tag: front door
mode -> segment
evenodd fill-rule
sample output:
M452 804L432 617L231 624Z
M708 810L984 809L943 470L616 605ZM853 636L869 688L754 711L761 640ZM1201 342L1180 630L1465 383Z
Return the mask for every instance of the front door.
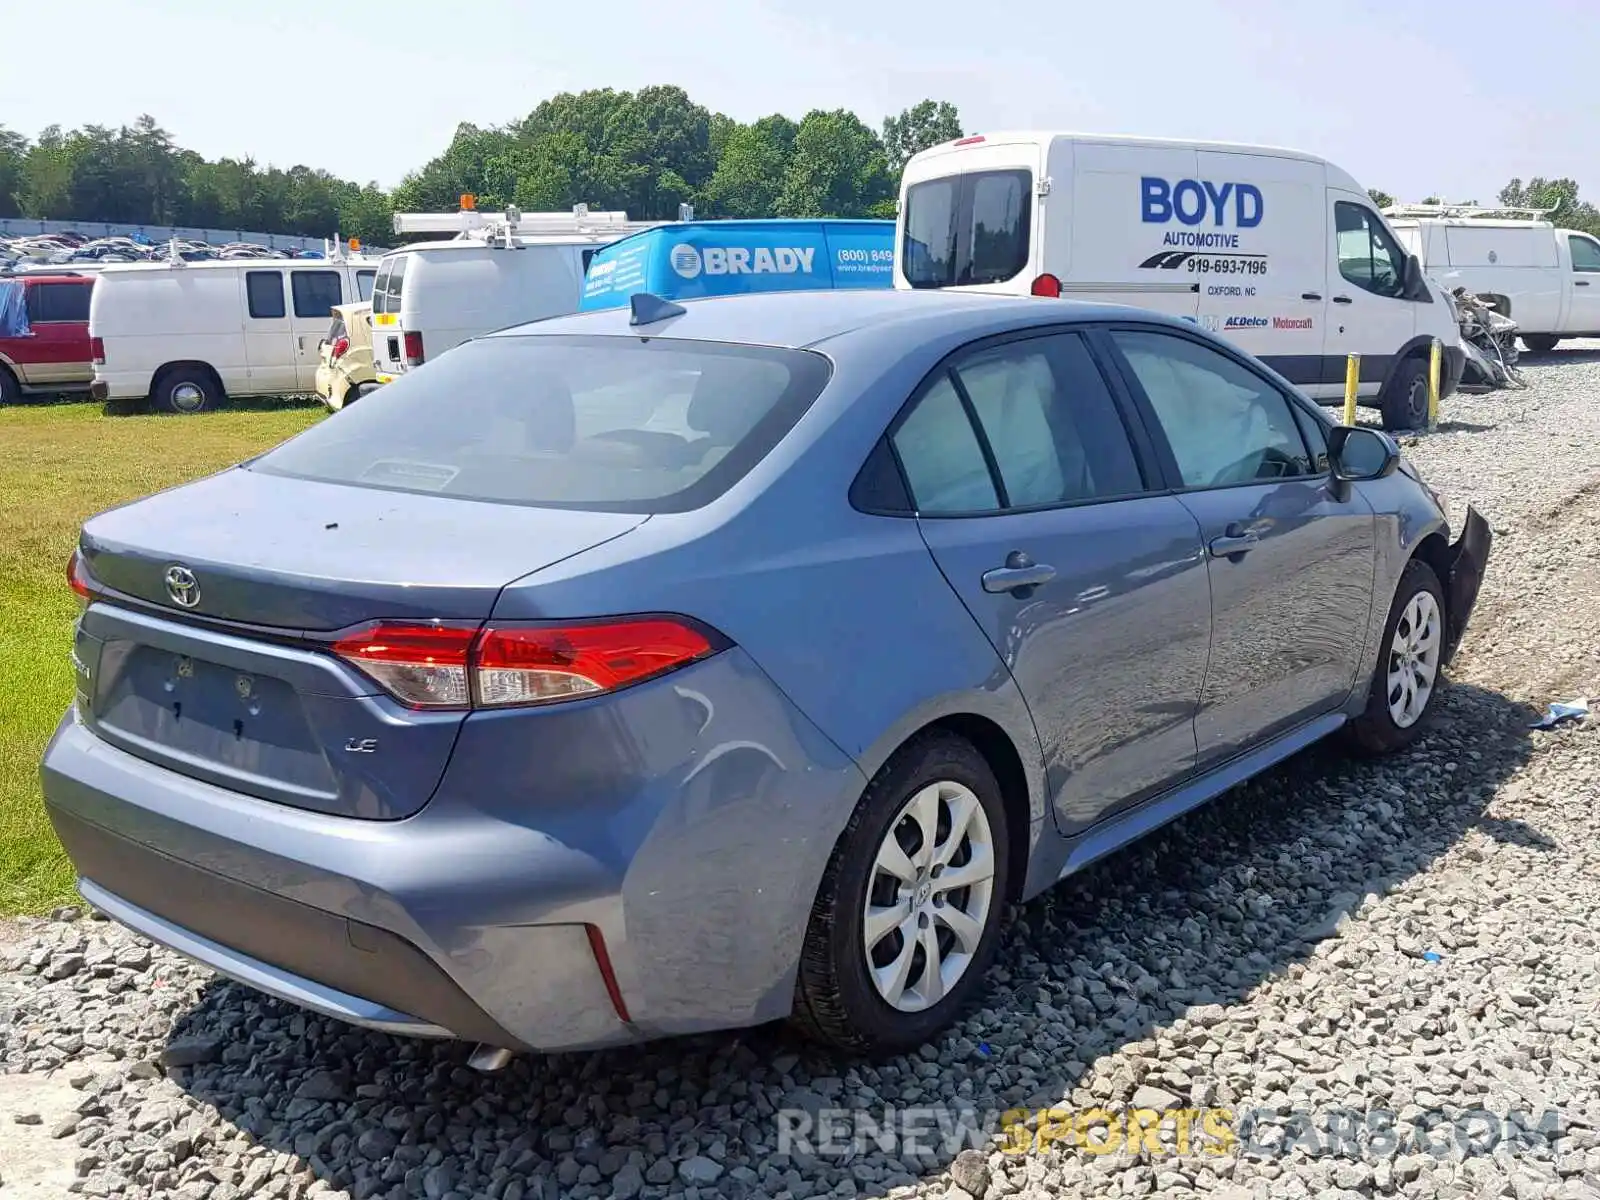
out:
M1180 334L1132 329L1115 331L1110 337L1134 381L1181 502L1199 523L1207 553L1213 618L1210 660L1195 723L1199 767L1203 770L1339 706L1348 698L1365 653L1374 568L1375 520L1372 510L1353 490L1336 484L1327 471L1326 445L1315 418L1262 373L1216 348Z
M241 273L245 313L244 333L248 394L292 393L298 390L297 356L293 331L290 319L282 269L252 269ZM229 384L230 393L238 390Z
M1406 254L1366 198L1332 189L1328 193L1332 211L1328 283L1331 294L1327 311L1328 333L1325 342L1324 381L1330 394L1342 395L1349 353L1359 354L1359 396L1375 398L1402 348L1411 340L1416 330L1416 302L1404 298Z
M1570 233L1567 237L1571 260L1572 299L1569 316L1563 331L1586 335L1600 334L1600 242L1586 235Z
M1062 833L1075 834L1114 810L1164 789L1191 773L1195 760L1193 724L1210 638L1210 603L1198 522L1178 499L1149 490L1127 427L1089 348L1078 334L1055 333L993 344L960 357L931 381L892 437L908 478L924 538L944 574L1008 667L1029 707L1045 753L1054 811Z

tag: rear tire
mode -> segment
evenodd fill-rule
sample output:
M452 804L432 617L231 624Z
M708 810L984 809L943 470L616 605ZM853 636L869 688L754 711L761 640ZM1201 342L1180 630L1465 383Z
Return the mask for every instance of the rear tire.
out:
M20 386L7 367L0 366L0 405L16 404L20 399L21 395Z
M1447 636L1445 603L1441 584L1432 566L1415 558L1405 566L1383 632L1365 712L1346 726L1346 740L1356 752L1371 755L1392 753L1412 744L1432 721L1442 680L1443 659Z
M1407 358L1399 365L1380 398L1383 428L1391 432L1426 428L1428 414L1428 373L1426 364L1421 358L1413 356Z
M810 1038L851 1054L893 1054L915 1049L948 1028L981 989L998 947L1009 882L1007 816L998 784L986 760L969 742L951 734L932 731L905 746L873 777L837 844L815 899L801 955L792 1021Z
M1519 336L1530 352L1542 354L1551 352L1558 345L1561 340L1559 336L1544 334L1528 334L1524 333Z
M163 373L152 387L150 398L151 408L157 411L181 415L189 415L213 410L220 406L223 396L220 388L208 371L191 367L180 367Z

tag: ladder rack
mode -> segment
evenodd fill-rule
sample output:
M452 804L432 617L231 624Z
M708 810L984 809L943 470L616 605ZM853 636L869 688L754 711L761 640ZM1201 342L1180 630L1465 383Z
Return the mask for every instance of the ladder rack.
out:
M1419 203L1390 205L1382 210L1385 217L1407 218L1478 219L1528 220L1537 221L1546 220L1560 209L1559 205L1548 208L1513 206L1483 206L1471 204Z
M392 221L396 235L436 233L512 246L518 238L530 236L605 236L616 237L656 227L664 223L659 221L630 221L625 211L593 211L581 203L568 212L523 213L513 205L502 212L486 214L471 208L452 213L395 213Z

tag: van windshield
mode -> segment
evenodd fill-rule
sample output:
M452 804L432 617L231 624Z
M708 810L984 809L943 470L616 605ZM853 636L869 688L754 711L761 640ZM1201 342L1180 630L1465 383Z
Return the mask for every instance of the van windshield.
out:
M971 172L917 183L908 187L904 209L903 273L912 287L923 288L1000 283L1014 278L1027 267L1030 249L1032 180L1026 169Z
M736 483L784 437L819 394L830 376L828 360L809 351L655 338L524 336L494 336L467 342L383 388L380 402L355 405L247 464L248 469L323 482L504 503L638 513L683 512L707 503Z

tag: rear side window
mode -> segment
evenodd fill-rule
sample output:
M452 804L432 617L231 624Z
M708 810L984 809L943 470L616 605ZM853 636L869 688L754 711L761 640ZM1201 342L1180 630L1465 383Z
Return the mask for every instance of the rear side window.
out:
M250 271L245 274L249 317L256 319L273 319L286 317L286 312L281 271Z
M30 323L72 322L86 323L89 318L89 305L92 283L75 283L68 284L56 283L35 285L27 290L27 308Z
M739 345L609 337L522 337L489 337L467 343L383 389L383 403L355 407L256 459L250 469L334 483L528 505L644 513L689 511L725 492L769 452L813 402L830 377L827 360L811 352Z
M1013 279L1027 266L1030 251L1032 178L1026 169L967 173L915 184L906 190L902 269L911 286L924 288L997 283Z
M291 284L295 316L299 318L311 318L328 317L333 307L342 302L342 281L337 271L296 271L291 273Z

